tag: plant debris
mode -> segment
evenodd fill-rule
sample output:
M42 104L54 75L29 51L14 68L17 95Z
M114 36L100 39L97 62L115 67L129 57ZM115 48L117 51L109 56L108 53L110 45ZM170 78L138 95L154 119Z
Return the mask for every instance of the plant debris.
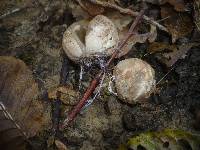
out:
M200 31L200 1L199 0L195 0L194 5L195 13L194 20L195 18L195 23L199 31Z
M75 90L71 87L64 86L60 86L60 87L49 89L48 94L48 98L53 100L57 99L58 96L58 92L60 94L59 98L64 104L72 106L76 104L77 103L80 96L80 93Z
M94 4L87 0L77 0L80 6L86 11L87 11L90 16L94 16L102 14L104 11L105 10L104 7L97 5Z
M198 150L200 147L200 137L197 135L192 134L184 131L179 130L165 129L165 130L158 132L149 132L141 134L140 135L130 139L129 140L126 145L121 145L119 149L119 150L134 149L142 148L145 150L165 149L171 149L175 150L184 149Z
M167 3L173 6L176 11L181 11L181 12L189 10L187 9L187 5L188 3L186 1L182 0L145 0L145 1L153 4L162 5Z
M46 128L45 125L49 125L50 119L50 115L48 109L50 108L45 108L45 104L41 104L43 103L37 99L38 93L38 86L36 82L35 82L33 78L32 73L24 63L20 60L13 57L1 56L0 57L0 76L1 80L0 83L0 87L1 91L0 100L5 106L16 122L26 134L29 137L36 135L38 132Z
M180 137L176 129L181 129L181 135L188 135L186 131L199 135L200 89L200 57L199 0L89 0L19 0L15 1L1 0L0 5L0 118L0 149L24 149L24 142L29 146L25 149L46 149L51 150L60 149L79 150L117 149L120 143L127 143L127 141L137 139L138 149L142 149L147 145L151 147L167 147L168 145L185 150L191 149L192 139L184 137L177 141L173 140ZM123 61L127 61L131 59L136 59L149 64L154 69L154 85L147 98L133 102L124 101L120 96L119 87L124 93L129 93L127 86L135 86L125 79L125 85L116 87L116 82L124 82L114 76L115 66ZM84 46L89 41L91 45L89 49L93 52L89 57L73 58L65 53L62 44L63 34L74 25L75 29L70 33L75 34L74 39L78 38ZM87 25L97 16L104 16L115 28L116 34L110 36L107 26L107 21L100 20L95 22L92 27ZM138 70L143 73L140 77L130 72L122 75L134 80L139 78L143 81L143 75L149 72L140 65ZM103 50L111 49L109 55L94 53L99 45L100 41L104 41ZM86 35L95 28L95 32L105 32L101 38L98 34L86 40ZM131 66L123 65L122 70L137 69L135 64ZM71 53L77 53L80 42L77 47L70 46ZM140 14L141 10L146 10L144 16ZM144 88L139 88L134 91L144 91ZM169 136L158 137L162 133ZM173 134L175 138L167 139ZM126 150L130 145L124 144ZM133 98L133 92L128 96ZM114 44L110 43L117 39ZM84 47L81 52L85 53ZM167 131L162 129L172 129Z
M66 146L65 147L65 143L64 145L60 140L55 140L55 144L58 150L68 150Z
M193 25L194 27L191 16L186 13L181 13L181 14L175 11L174 11L172 7L164 6L162 6L161 9L161 17L166 20L164 20L164 24L165 24L169 32L171 33L172 37L172 43L175 43L177 39L181 38L189 34L193 29ZM165 19L166 18L168 19Z
M183 59L186 55L187 53L191 48L199 45L199 43L189 43L181 45L174 45L176 44L169 45L165 43L161 43L156 42L152 43L149 47L149 52L151 53L162 52L162 54L157 56L161 61L162 62L168 67L170 67L176 63L179 59Z

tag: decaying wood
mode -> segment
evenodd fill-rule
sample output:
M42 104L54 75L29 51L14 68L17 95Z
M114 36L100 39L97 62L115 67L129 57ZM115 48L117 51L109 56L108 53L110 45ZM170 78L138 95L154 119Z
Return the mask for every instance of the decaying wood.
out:
M121 41L108 61L105 66L105 69L100 71L93 80L88 88L82 98L79 102L69 114L65 120L60 128L61 129L65 128L66 127L74 120L77 115L81 110L98 85L99 85L101 78L106 70L107 70L110 65L119 53L122 48L123 48L126 43L134 33L137 26L143 17L144 13L144 10L141 10L139 14L137 16L130 28L127 34L124 39L124 40Z

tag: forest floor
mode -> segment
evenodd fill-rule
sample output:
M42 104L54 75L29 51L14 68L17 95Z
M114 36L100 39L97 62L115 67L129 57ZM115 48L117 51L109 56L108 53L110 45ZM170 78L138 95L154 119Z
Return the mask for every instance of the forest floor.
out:
M82 10L78 3L74 2L73 6L66 0L18 0L12 1L0 0L0 56L11 56L22 60L28 67L32 71L33 77L38 86L38 100L45 103L46 107L42 112L51 114L48 121L44 121L47 126L43 127L41 132L34 136L30 140L36 149L60 149L53 144L54 139L65 144L68 150L84 150L117 149L120 144L125 142L131 137L147 131L159 131L166 128L175 129L180 129L197 134L200 130L199 122L200 121L200 47L198 44L200 41L200 33L195 21L196 9L194 12L194 5L192 1L184 2L177 4L172 2L160 4L154 1L147 1L145 6L149 9L144 14L156 20L162 20L158 22L167 28L168 32L157 29L157 35L154 41L150 42L148 40L134 44L131 50L123 56L115 60L105 78L105 85L109 80L110 74L112 74L112 66L121 60L135 57L144 60L150 64L155 70L157 86L156 90L146 102L130 105L125 103L106 89L102 89L100 96L96 98L92 104L83 110L65 130L61 131L57 129L58 123L62 123L68 113L79 100L95 74L100 69L98 62L90 67L84 67L83 78L80 82L80 65L73 62L67 57L62 48L62 39L64 31L73 23L89 15ZM114 2L121 7L129 8L135 11L139 11L141 7L141 2L123 0ZM61 101L52 94L60 87L64 87L63 99ZM142 22L139 32L143 33L149 30L148 24ZM110 11L119 12L110 8L102 13L107 15ZM10 95L9 91L3 95Z

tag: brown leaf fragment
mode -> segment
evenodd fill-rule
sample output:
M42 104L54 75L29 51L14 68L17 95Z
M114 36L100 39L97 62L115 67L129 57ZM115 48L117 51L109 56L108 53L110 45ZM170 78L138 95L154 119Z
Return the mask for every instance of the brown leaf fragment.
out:
M113 11L114 10L110 10L106 12L105 15L106 16L110 19L112 20L112 21L115 25L119 31L121 31L128 28L126 27L133 21L133 17L129 15L122 14L119 12L115 10Z
M194 15L195 19L195 23L197 27L197 28L200 32L200 0L195 0L194 5L195 17Z
M121 50L118 56L118 58L119 58L125 55L132 49L133 45L135 45L137 43L144 43L148 40L150 43L154 42L157 37L157 31L155 26L151 25L150 28L151 26L150 32L142 34L135 33L126 43L125 45ZM120 39L123 39L123 37L127 31L124 31L124 30L118 35L120 35Z
M200 44L198 43L187 43L189 44L185 44L178 46L177 47L178 50L176 51L170 52L172 53L167 53L163 54L163 55L165 59L163 59L163 62L168 66L166 67L171 67L173 65L180 59L186 58L185 57L187 53L192 47L197 46Z
M27 135L29 137L36 135L38 132L44 129L43 127L44 125L48 125L49 127L50 118L50 114L46 112L48 112L48 107L42 103L40 102L42 101L37 100L38 92L38 86L33 77L32 73L23 61L20 60L13 57L1 56L0 57L0 101L4 104L8 111L16 122Z
M55 144L58 150L68 150L65 144L64 144L59 140L55 140Z
M166 43L156 42L154 42L150 44L148 50L148 52L152 54L153 53L161 52L170 51L177 51L177 46L175 45L170 45Z
M162 6L161 9L161 16L163 19L166 18L168 18L164 20L164 23L170 33L171 33L172 37L172 41L173 43L177 41L176 40L189 34L193 29L193 22L191 16L190 16L186 13L179 13L175 11L174 11L172 7Z
M90 17L88 13L84 10L82 8L79 4L75 3L75 1L68 1L67 6L68 8L66 9L70 10L73 16L76 20L88 19Z
M79 4L82 8L84 10L90 14L88 15L95 16L101 14L104 12L104 7L94 4L87 0L76 0L80 3Z
M187 3L183 0L168 0L167 2L173 6L175 7L173 8L177 11L186 11L187 9Z
M59 91L60 95L60 99L64 104L72 106L73 105L77 104L78 100L79 100L79 96L80 96L79 92L75 91L72 87L66 86L62 86L55 88L51 89L48 91L48 95L49 99L57 99L57 94Z
M95 4L99 5L103 7L108 8L119 11L120 13L125 14L136 17L137 16L139 15L139 12L133 11L131 9L127 8L123 8L117 5L113 2L112 4L111 1L108 1L104 0L106 1L102 0L104 1L100 0L88 0L91 2ZM145 16L144 14L143 19L153 25L158 27L161 30L168 32L166 28L164 26L153 20L147 16Z
M186 4L185 0L145 0L146 2L159 5L162 5L167 3L173 6L175 10L180 12L188 10L187 9L187 2Z
M152 43L149 47L148 51L151 53L162 52L162 54L161 55L157 55L158 59L160 59L162 63L163 62L168 67L170 67L176 63L179 59L183 59L186 55L186 54L192 47L200 45L199 43L189 43L181 45L174 45L176 44L168 45L167 43L163 43L156 42Z
M6 109L4 105L0 102L0 136L0 148L4 150L8 150L12 149L19 150L25 150L26 144L26 136L21 129L18 124L15 123L11 115ZM9 142L12 141L14 142ZM21 143L20 145L18 144Z

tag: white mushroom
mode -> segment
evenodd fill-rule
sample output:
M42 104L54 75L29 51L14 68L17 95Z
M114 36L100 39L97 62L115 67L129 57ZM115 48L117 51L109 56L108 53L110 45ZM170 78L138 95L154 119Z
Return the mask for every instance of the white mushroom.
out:
M85 20L84 20L82 21L81 21L74 23L70 26L67 29L64 33L63 38L62 45L65 52L70 59L74 61L78 61L84 54L86 49L84 43L83 44L85 36L88 24L89 23Z
M104 55L108 56L112 54L113 50L114 47L117 46L119 39L117 30L115 26L110 19L102 15L99 15L95 17L89 22L85 20L80 21L72 24L65 32L63 36L63 40L62 42L63 48L68 57L72 60L76 62L83 58L88 57L90 57L96 55L100 56Z
M114 69L115 83L116 88L118 96L125 102L131 104L133 104L144 98L147 98L150 94L155 86L155 73L153 68L146 62L140 59L134 58L129 58L131 59L127 59L120 61Z
M95 17L89 24L85 39L86 45L86 50L88 55L93 54L104 54L108 55L112 54L112 50L111 49L116 46L119 40L118 33L118 32L115 26L111 20L106 17L102 15L99 15Z

